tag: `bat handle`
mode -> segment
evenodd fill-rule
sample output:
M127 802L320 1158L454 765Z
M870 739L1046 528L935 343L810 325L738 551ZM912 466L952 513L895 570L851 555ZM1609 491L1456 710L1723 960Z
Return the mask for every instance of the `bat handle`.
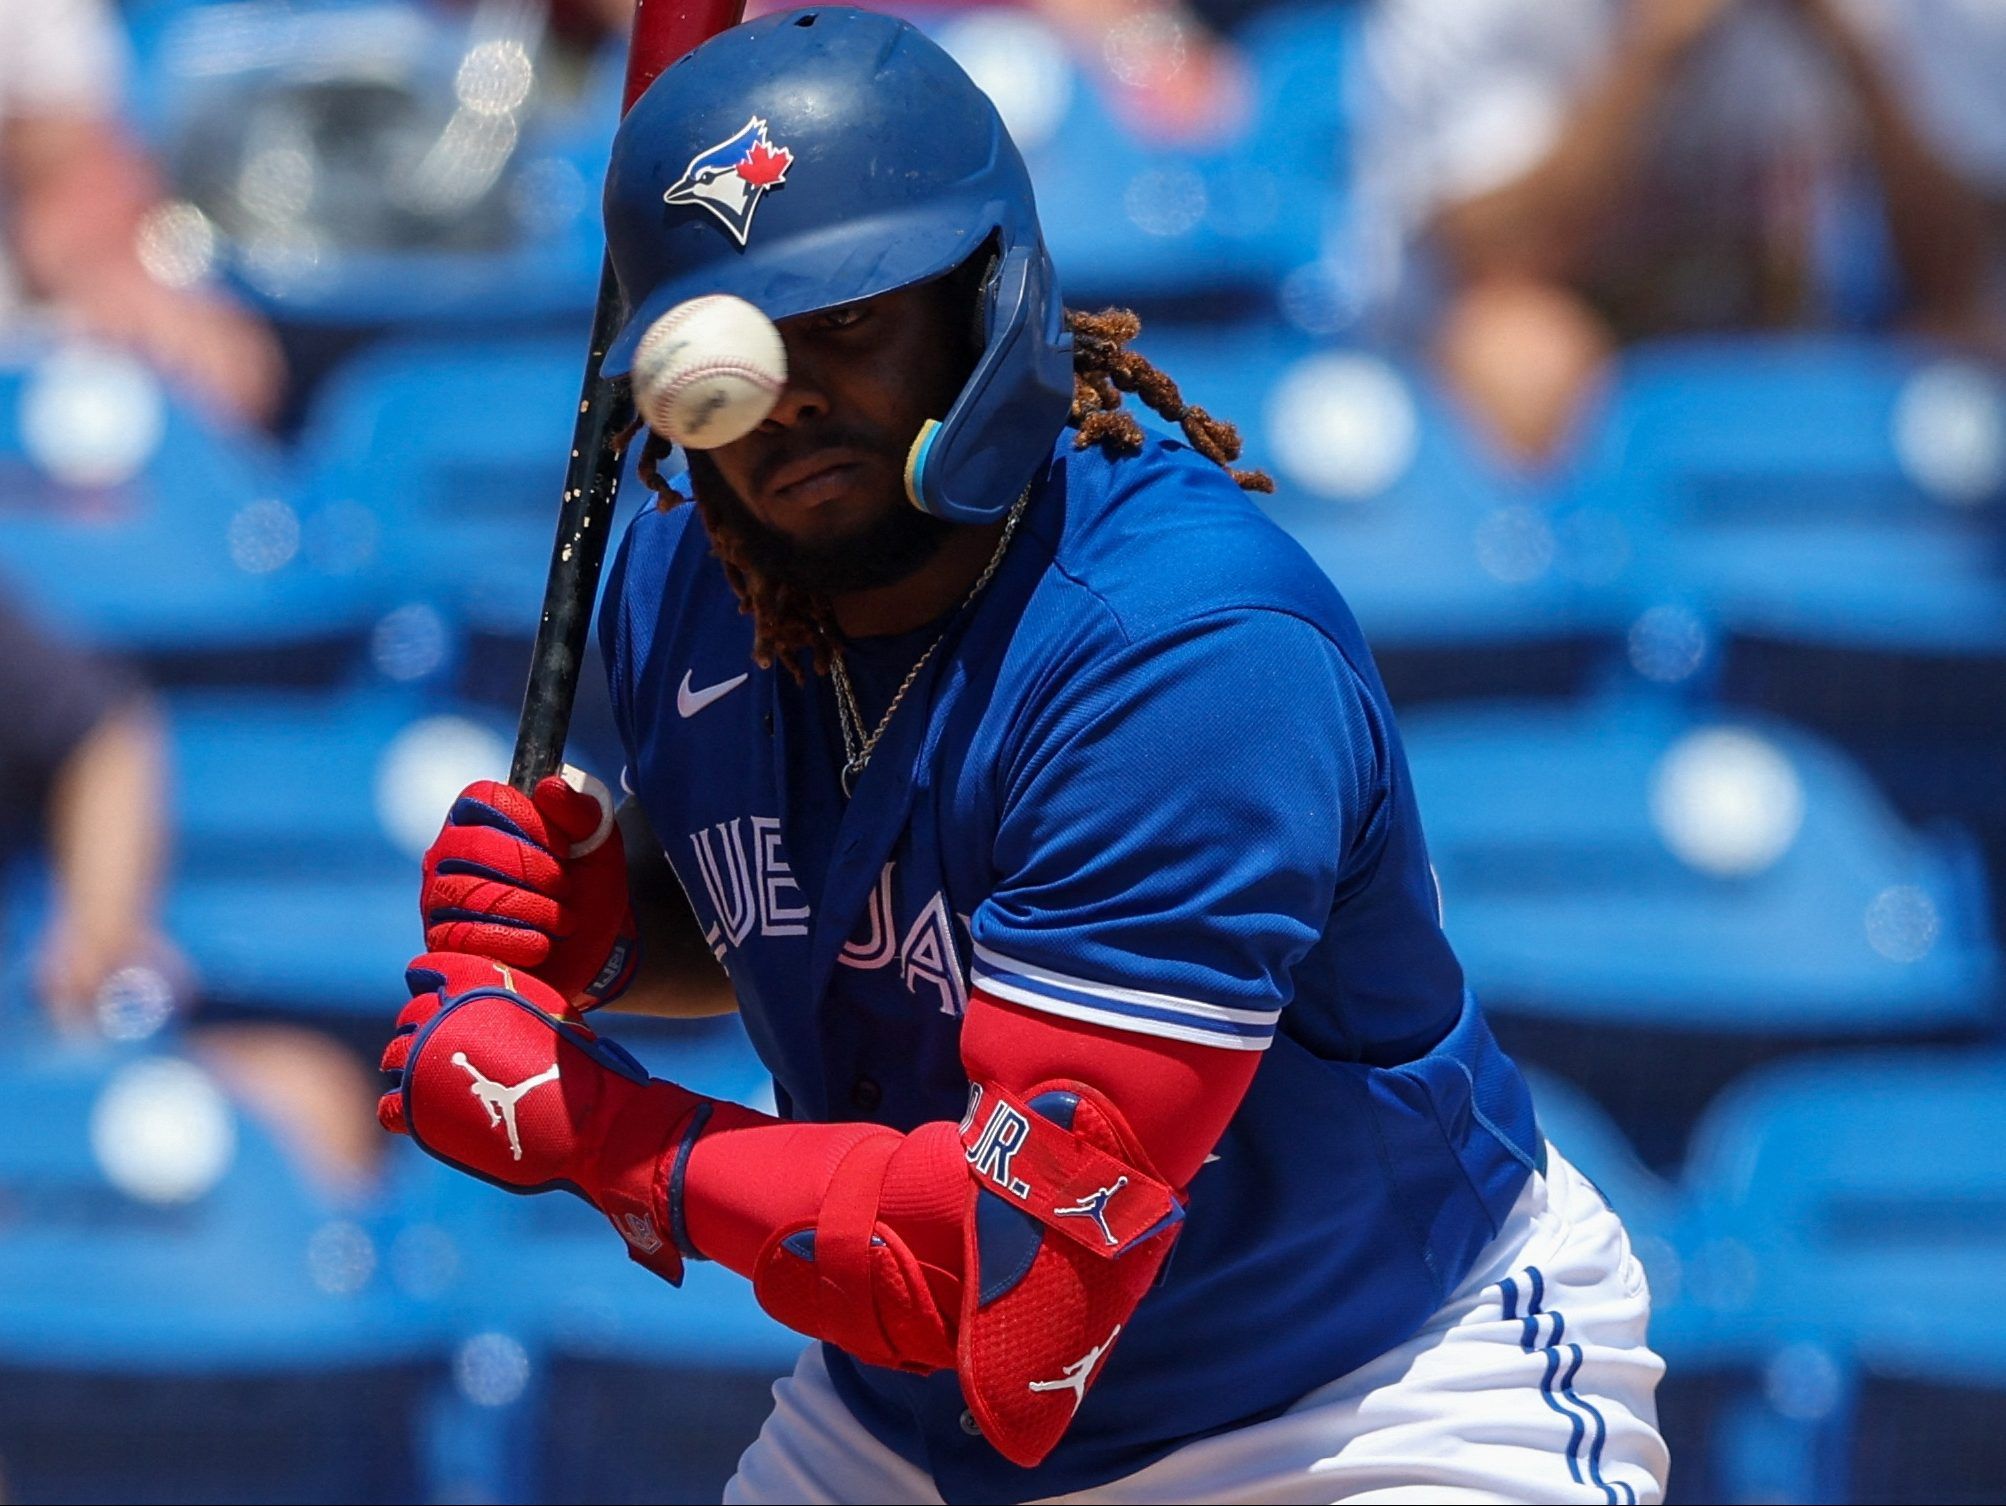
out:
M620 327L622 309L610 258L602 264L601 282L580 398L578 425L566 471L565 486L509 777L510 785L525 793L560 768L591 625L591 617L623 468L600 457L610 455L633 416L627 383L601 377L603 354Z

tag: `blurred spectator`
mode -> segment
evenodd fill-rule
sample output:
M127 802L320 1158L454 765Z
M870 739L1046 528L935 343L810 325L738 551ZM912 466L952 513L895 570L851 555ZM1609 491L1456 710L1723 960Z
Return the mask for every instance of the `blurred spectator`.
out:
M1111 106L1141 137L1199 145L1227 137L1245 118L1251 103L1252 76L1238 49L1195 8L1181 0L1032 0L1031 7L1055 26L1108 89Z
M149 699L138 684L121 671L45 639L4 607L0 606L0 785L0 829L13 844L45 831L55 883L50 918L38 943L37 984L57 1025L74 1032L95 1028L93 1006L107 980L120 968L139 964L160 969L172 954L157 932L156 902L163 851L164 783L160 734Z
M1415 241L1430 243L1446 285L1432 336L1447 379L1508 450L1528 461L1552 456L1616 343L1643 336L1691 331L1809 326L1833 320L1832 269L1820 261L1850 209L1854 242L1875 201L1895 281L1893 316L1905 326L1958 337L1983 333L1989 255L1985 194L2006 195L2006 7L1993 0L1458 0L1381 0L1368 25L1365 194L1403 244L1393 261L1407 275Z
M562 32L625 37L631 25L635 0L551 0L550 8L553 25Z
M914 0L909 4L882 1L865 7L921 15L1003 4L1036 12L1064 38L1074 54L1102 81L1115 112L1145 139L1199 145L1226 137L1244 121L1251 106L1252 79L1248 67L1226 33L1240 21L1283 0ZM552 24L559 37L624 36L631 25L634 0L549 0ZM803 0L747 0L747 18L798 7Z
M1277 0L914 0L866 7L917 15L998 6L1030 10L1050 24L1106 90L1111 109L1143 139L1199 146L1223 139L1244 123L1251 106L1252 77L1247 65L1225 30ZM609 18L632 10L629 0L561 0L558 10L594 10ZM797 7L802 0L748 0L748 17Z
M67 1035L95 1035L119 1007L135 1006L151 1016L138 1029L156 1028L190 987L183 963L158 926L158 903L167 839L168 779L161 731L150 696L124 669L52 641L0 604L0 858L40 836L48 845L53 891L49 917L36 943L35 985L52 1022ZM203 1026L189 1041L240 1101L260 1116L316 1180L338 1194L364 1193L380 1158L373 1075L334 1041L312 1030L269 1022Z
M250 421L266 421L276 409L285 377L278 345L267 329L222 296L191 286L175 286L153 275L143 256L143 232L161 197L149 168L114 118L125 64L122 40L102 0L0 0L0 327L17 318L25 300L46 301L59 320L135 350L225 412Z

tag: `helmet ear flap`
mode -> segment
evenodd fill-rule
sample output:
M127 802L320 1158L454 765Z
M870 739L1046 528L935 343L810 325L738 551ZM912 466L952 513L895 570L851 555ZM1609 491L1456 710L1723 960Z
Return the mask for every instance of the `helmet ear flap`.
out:
M1072 339L1065 330L1053 269L1041 243L1000 247L984 263L980 297L974 300L981 328L973 370L956 401L942 421L927 420L909 452L904 477L908 498L918 509L953 522L983 525L1001 519L1048 457L1050 444L1062 428L1073 398Z

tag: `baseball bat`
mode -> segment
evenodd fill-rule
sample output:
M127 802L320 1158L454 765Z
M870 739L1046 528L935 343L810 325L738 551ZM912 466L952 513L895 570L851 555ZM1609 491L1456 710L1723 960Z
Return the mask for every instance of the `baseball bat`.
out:
M603 261L555 539L509 777L510 785L526 794L561 764L622 471L619 437L632 422L633 408L628 383L600 375L604 355L626 313L609 254ZM622 102L622 115L670 64L711 36L738 23L746 0L637 0Z

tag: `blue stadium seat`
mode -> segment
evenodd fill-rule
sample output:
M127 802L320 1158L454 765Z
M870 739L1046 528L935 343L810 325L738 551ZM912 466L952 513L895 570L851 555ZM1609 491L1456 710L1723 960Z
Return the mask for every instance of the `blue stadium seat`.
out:
M1148 319L1137 346L1177 381L1185 398L1242 428L1246 464L1268 469L1279 488L1264 504L1332 577L1357 615L1396 701L1574 692L1616 651L1618 615L1602 590L1593 539L1555 526L1541 494L1491 463L1424 380L1397 364L1365 351L1326 347L1276 322L1184 324Z
M197 992L207 1003L236 1013L294 1015L332 1026L340 1015L354 1018L373 1034L403 999L400 981L405 963L424 946L416 907L417 869L414 861L404 874L365 880L300 876L285 880L249 875L222 875L176 882L166 903L166 926L197 969Z
M520 705L529 643L538 620L575 414L582 356L578 336L386 343L355 359L321 390L301 443L306 493L316 510L356 509L380 530L391 606L373 646L379 671L395 679L449 684L465 699L512 715ZM618 745L595 652L582 679L574 725L575 762L596 766L611 780L618 767ZM653 500L628 465L611 529L616 544L630 518Z
M1758 1454L1730 1460L1746 1493L1794 1483L1826 1499L1988 1500L2006 1464L2006 1442L1993 1425L2006 1401L2006 1327L1993 1296L2006 1261L2006 1060L1993 1053L1852 1053L1777 1066L1737 1086L1714 1108L1696 1136L1688 1179L1715 1267L1738 1274L1694 1292L1717 1325L1759 1336L1772 1350L1758 1407L1769 1415L1766 1443L1797 1442L1799 1481L1778 1481L1775 1460Z
M2006 386L1988 369L1895 342L1830 338L1718 339L1648 345L1626 354L1579 483L1581 505L1611 515L1635 532L1639 592L1694 599L1734 633L1879 649L2006 656L2006 575L1997 550L2006 495Z
M1703 1101L1728 1078L1775 1053L1819 1041L1979 1036L1995 1023L2000 974L1979 872L1966 844L1951 835L1910 832L1845 757L1802 732L1768 721L1709 722L1669 702L1625 695L1558 711L1522 705L1414 711L1402 729L1444 894L1447 931L1508 1045L1590 1086L1653 1165L1675 1165L1684 1130Z
M1779 1064L1736 1085L1714 1105L1695 1135L1686 1179L1692 1195L1703 1203L1713 1235L1739 1241L1752 1255L1753 1286L1716 1299L1723 1316L1760 1327L1775 1342L1808 1339L1839 1343L1875 1367L1939 1380L1964 1379L2006 1389L2006 1318L1990 1294L2006 1262L2006 1058L1991 1051L1844 1052Z
M198 969L203 998L236 1011L293 1013L336 1023L343 1015L373 1026L395 1010L404 963L423 946L417 908L417 860L457 791L472 778L504 776L509 748L506 726L493 716L394 692L362 692L340 699L220 693L178 695L168 706L172 755L180 774L176 787L177 852L166 901L166 927Z
M303 516L277 457L256 436L223 430L177 398L129 357L78 347L13 348L0 362L0 574L28 610L86 640L144 656L164 679L242 678L327 683L349 673L374 612L373 542L344 529L344 515Z
M0 1205L6 1209L0 1263L0 1446L11 1490L34 1500L413 1500L422 1487L422 1450L413 1428L444 1348L384 1275L369 1230L307 1189L253 1119L235 1110L190 1063L170 1057L61 1048L10 1033L0 1088L24 1112L0 1149Z
M1635 607L1673 601L1711 621L1723 641L1713 670L1720 694L1731 703L1763 708L1834 738L1872 772L1911 821L1956 820L1977 834L1998 879L2006 877L2006 782L1995 777L2006 728L2006 382L1997 372L1928 348L1885 341L1798 338L1695 341L1642 348L1624 360L1605 427L1582 478L1583 514L1633 531ZM2006 925L2006 883L1995 883L1996 919Z
M535 631L575 417L583 351L578 336L540 339L397 343L374 348L346 367L321 391L301 444L310 495L322 506L359 502L381 524L395 601L427 603L476 634L526 640ZM646 491L630 475L621 495L620 521L637 510Z
M1288 8L1250 23L1243 41L1253 76L1248 114L1230 140L1166 143L1146 139L1119 116L1094 74L1081 68L1058 35L1031 14L993 8L933 17L917 6L910 12L997 101L1027 160L1038 195L1041 218L1068 296L1073 302L1208 299L1231 295L1263 298L1284 275L1318 259L1326 213L1343 180L1344 59L1352 34L1352 6L1319 4Z

